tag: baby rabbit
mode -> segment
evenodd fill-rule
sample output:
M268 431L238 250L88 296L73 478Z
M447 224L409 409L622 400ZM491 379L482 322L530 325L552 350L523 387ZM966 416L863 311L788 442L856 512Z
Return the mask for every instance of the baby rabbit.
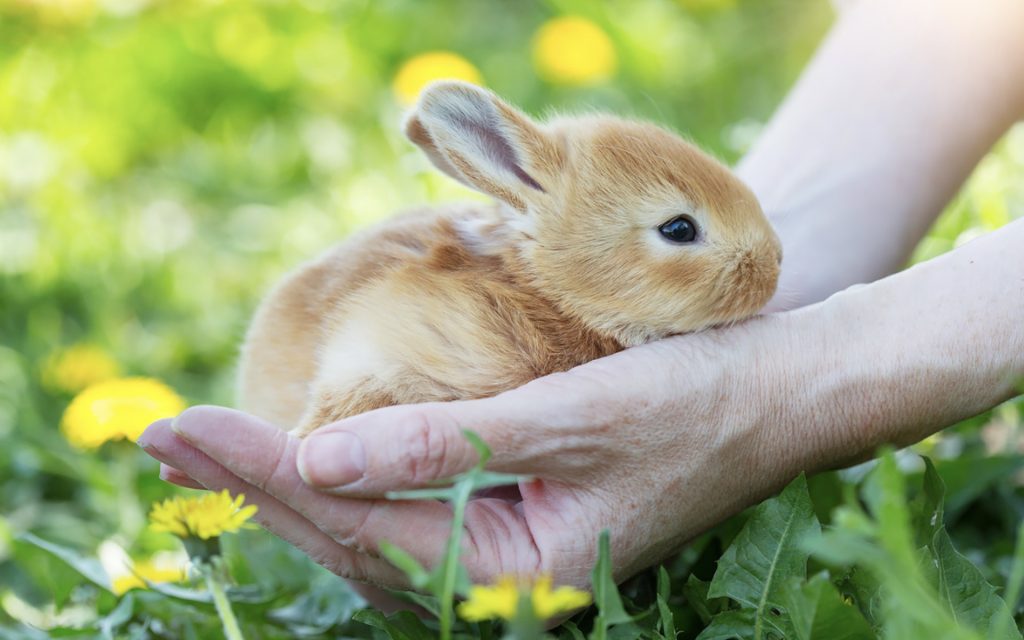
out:
M413 211L354 236L291 274L261 303L241 354L241 408L302 435L342 418L388 405L486 397L641 343L745 318L759 310L775 291L781 257L780 243L751 192L725 167L682 139L656 126L604 116L566 117L539 124L477 85L445 81L428 86L404 125L406 134L440 170L459 181L496 199L496 203Z

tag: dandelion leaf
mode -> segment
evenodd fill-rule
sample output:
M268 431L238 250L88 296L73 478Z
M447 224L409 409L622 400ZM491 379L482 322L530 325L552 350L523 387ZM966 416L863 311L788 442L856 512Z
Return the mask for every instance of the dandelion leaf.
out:
M876 637L869 623L854 605L843 600L835 586L831 582L827 573L823 572L804 582L797 578L789 581L785 595L790 620L798 640L870 640Z
M709 626L702 631L696 640L748 640L754 638L754 620L755 614L753 609L741 609L724 611L716 615Z
M741 609L752 609L755 637L764 637L768 629L789 637L788 620L784 595L787 582L793 578L805 579L809 554L804 547L805 541L820 536L820 525L813 511L805 478L800 475L780 495L759 505L736 538L720 559L708 592L708 598L727 597L739 603Z
M937 573L940 598L950 609L953 616L959 624L984 632L992 639L1020 640L1022 636L1011 618L1009 609L994 587L986 581L977 567L955 549L945 529L941 528L936 533L931 546ZM1004 631L999 635L991 635L1000 629Z

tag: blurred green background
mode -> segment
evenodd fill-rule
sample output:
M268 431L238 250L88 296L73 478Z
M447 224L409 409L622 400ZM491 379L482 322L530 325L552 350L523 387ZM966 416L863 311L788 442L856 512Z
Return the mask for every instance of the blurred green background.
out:
M26 530L88 550L120 532L125 547L142 544L122 536L132 518L116 488L117 457L138 455L125 444L90 453L72 448L57 427L71 397L100 372L152 376L168 382L192 403L232 404L234 360L248 319L260 297L285 271L360 228L407 206L470 197L470 193L436 172L399 133L404 103L420 79L458 68L533 114L599 108L669 124L730 163L738 159L773 112L835 17L824 0L614 0L609 2L480 0L286 1L0 0L0 443L0 581L14 580L7 539ZM1024 132L1017 130L999 144L918 250L918 259L934 255L1024 213ZM140 505L169 492L154 476L155 464L141 456ZM592 53L580 60L558 59L557 50L575 43ZM459 56L418 57L438 50Z

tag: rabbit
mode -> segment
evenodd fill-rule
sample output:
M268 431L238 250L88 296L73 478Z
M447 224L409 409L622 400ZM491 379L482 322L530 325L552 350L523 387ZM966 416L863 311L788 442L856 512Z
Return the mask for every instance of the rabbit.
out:
M603 115L557 117L541 125L480 86L444 80L426 87L404 124L405 133L443 173L495 199L493 203L415 210L357 234L289 275L262 302L247 333L240 364L240 408L302 436L345 417L389 405L487 397L632 346L747 318L762 308L776 290L782 246L752 192L723 165L683 139L655 125Z

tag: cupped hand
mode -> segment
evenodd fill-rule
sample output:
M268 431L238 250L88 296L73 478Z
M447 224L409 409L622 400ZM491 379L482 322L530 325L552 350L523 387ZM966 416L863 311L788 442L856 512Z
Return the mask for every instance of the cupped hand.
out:
M494 452L487 468L529 476L514 497L477 496L466 507L463 560L474 582L489 581L500 574L550 572L559 583L587 586L601 529L610 529L615 576L620 580L670 554L690 538L780 487L797 472L778 452L782 434L773 431L770 398L778 386L777 358L764 334L780 331L770 317L736 327L669 339L621 352L488 399L389 407L336 422L300 440L259 419L218 407L193 407L175 419L152 424L139 441L145 451L164 463L164 478L180 484L241 492L260 507L257 519L269 530L292 543L329 569L347 578L398 588L407 587L402 575L377 554L382 539L400 546L428 567L441 559L451 520L449 505L430 501L392 501L381 498L386 491L412 488L465 471L477 462L477 453L461 433L468 429L478 433Z

